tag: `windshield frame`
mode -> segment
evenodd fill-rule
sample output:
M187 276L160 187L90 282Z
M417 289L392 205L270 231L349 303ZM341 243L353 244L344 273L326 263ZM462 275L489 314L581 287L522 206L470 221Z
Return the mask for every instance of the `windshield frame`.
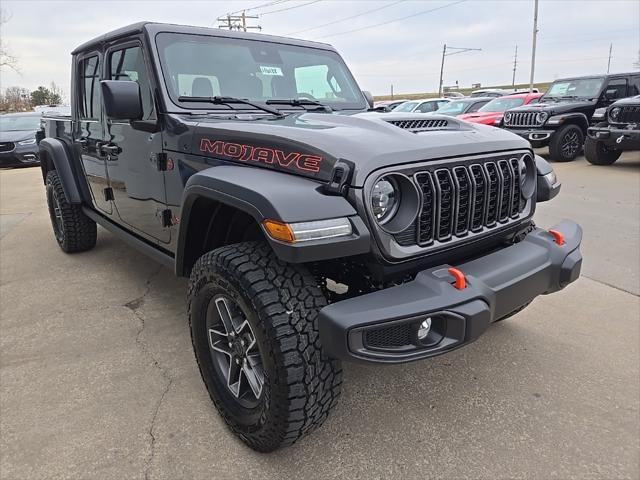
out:
M26 132L31 131L36 131L40 129L41 121L42 116L40 115L27 114L21 115L11 114L11 117L4 115L0 115L0 132L13 132L22 131ZM26 129L22 128L18 129L13 129L9 130L2 127L2 122L6 120L11 118L33 118L35 122L35 127L31 128L31 127ZM12 120L8 120L9 122Z
M354 90L354 94L358 97L359 102L331 102L324 99L317 99L321 104L329 106L334 111L365 111L369 108L366 99L352 73L340 55L332 48L324 48L270 40L235 37L205 33L178 32L167 30L154 32L152 40L154 58L158 76L162 77L158 84L162 86L163 93L168 100L167 105L172 104L181 111L200 111L204 110L214 113L223 113L228 114L233 112L260 111L247 105L241 108L233 108L223 105L215 105L209 102L191 102L187 104L178 100L179 96L169 84L169 80L165 74L168 69L162 50L163 46L161 36L174 36L178 38L187 36L212 38L222 41L252 42L258 44L270 44L297 49L306 49L324 53L331 56L334 61L338 63L343 70L344 77ZM298 112L307 110L303 107L290 105L279 105L278 109L282 111L291 111ZM253 102L260 103L270 99L248 99Z

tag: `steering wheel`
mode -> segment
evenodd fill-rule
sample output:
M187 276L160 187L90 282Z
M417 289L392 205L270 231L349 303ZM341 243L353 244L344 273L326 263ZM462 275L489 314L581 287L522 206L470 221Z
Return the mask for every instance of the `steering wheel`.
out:
M301 98L305 98L309 100L317 101L317 97L316 99L313 95L303 92L302 93L298 93L298 97Z

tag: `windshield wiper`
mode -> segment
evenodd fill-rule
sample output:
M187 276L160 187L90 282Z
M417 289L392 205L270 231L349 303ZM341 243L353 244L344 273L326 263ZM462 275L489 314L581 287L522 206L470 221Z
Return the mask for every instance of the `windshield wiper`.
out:
M182 102L204 102L219 105L225 105L229 106L234 103L247 105L279 117L284 117L285 115L276 109L270 108L267 106L244 99L234 97L216 96L211 97L193 96L179 96L178 100Z
M314 106L324 110L328 112L332 112L332 108L327 105L325 105L317 101L309 99L301 99L293 98L291 99L272 99L265 101L269 105L287 105L304 107L307 106Z

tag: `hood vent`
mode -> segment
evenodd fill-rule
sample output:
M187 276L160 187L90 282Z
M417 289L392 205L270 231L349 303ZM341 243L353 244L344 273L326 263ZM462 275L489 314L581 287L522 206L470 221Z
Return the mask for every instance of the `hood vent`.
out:
M449 121L445 119L421 119L417 120L390 120L387 122L400 128L408 130L414 133L417 133L425 131L446 129L449 125Z

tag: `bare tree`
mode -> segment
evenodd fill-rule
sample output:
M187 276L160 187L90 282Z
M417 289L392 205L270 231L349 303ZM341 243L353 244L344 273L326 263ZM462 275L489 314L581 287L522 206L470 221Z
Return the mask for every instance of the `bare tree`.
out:
M8 46L4 39L3 25L7 23L11 19L10 15L6 13L6 11L0 9L0 69L4 68L8 68L13 70L17 73L21 73L18 64L18 58L12 55Z
M58 105L63 103L64 97L64 93L61 87L52 81L50 84L49 91L51 92L50 103Z
M26 88L15 86L6 88L5 93L0 96L0 111L18 112L31 110L30 93Z

